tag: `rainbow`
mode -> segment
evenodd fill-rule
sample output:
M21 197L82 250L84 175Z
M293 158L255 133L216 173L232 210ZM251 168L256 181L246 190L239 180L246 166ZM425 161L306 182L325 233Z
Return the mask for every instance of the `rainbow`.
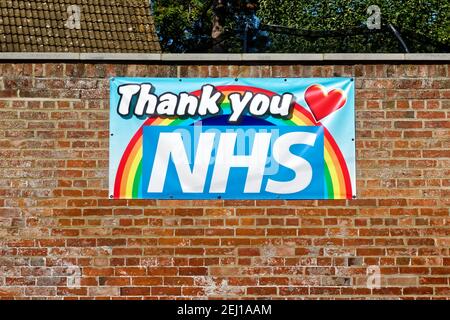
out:
M194 124L197 120L191 118L185 119L175 119L156 117L151 117L146 120L133 136L123 154L115 178L113 198L118 199L131 199L142 198L142 173L143 143L143 127L151 125L168 126L178 126L182 125L187 126ZM338 146L329 131L324 127L325 186L326 190L325 195L326 199L352 199L352 190L350 177L346 162ZM303 126L316 126L322 124L316 122L308 111L303 107L296 103L293 110L293 116L289 119L284 119L270 117L266 120L276 125ZM250 91L256 93L260 92L270 96L276 94L260 88L245 86L232 85L230 86L217 86L216 89L224 94L225 98L221 105L224 114L230 113L230 104L227 96L232 93ZM201 91L196 91L191 94L199 95Z

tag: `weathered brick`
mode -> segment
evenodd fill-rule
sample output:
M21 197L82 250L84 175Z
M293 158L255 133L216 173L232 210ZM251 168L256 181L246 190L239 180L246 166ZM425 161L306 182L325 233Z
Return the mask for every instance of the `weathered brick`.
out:
M153 298L236 297L303 298L376 297L403 298L449 298L449 194L449 120L448 65L409 64L305 65L298 64L262 65L163 65L69 64L60 63L32 64L0 65L4 78L0 106L0 298ZM109 106L107 76L145 76L151 73L155 76L271 77L356 76L357 173L358 199L352 200L109 200L107 187ZM381 267L381 289L371 289L367 287L368 267ZM68 282L77 280L80 287L68 287Z

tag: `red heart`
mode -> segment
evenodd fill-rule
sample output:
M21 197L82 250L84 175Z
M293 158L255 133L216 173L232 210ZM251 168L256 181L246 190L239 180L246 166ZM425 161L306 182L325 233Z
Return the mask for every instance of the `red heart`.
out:
M315 84L307 88L305 92L305 99L313 115L317 122L318 122L332 113L338 110L344 106L346 102L346 97L344 92L340 89L333 89L327 92L325 88L319 84Z

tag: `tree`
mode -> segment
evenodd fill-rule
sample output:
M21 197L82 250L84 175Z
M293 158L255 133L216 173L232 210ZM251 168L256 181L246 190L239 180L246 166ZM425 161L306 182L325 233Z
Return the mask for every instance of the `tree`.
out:
M212 8L213 13L212 22L212 32L211 34L214 52L225 52L236 46L238 49L241 42L242 51L247 52L260 49L265 45L257 41L259 37L263 37L266 34L258 30L260 21L256 16L256 12L258 5L256 0L214 0ZM233 41L237 35L240 41Z
M166 52L253 52L266 50L267 41L267 32L259 30L259 20L256 16L257 0L183 0L179 1L169 0L156 0L153 5L156 25L162 47Z
M167 52L347 52L405 52L389 25L398 30L411 52L448 52L450 45L450 5L449 1L431 0L410 0L406 1L390 0L337 0L331 1L313 0L155 0L155 19L162 46ZM369 30L366 25L369 15L366 9L371 5L378 5L381 11L382 29Z
M155 22L161 45L164 51L169 52L200 52L207 51L210 38L212 7L212 0L205 1L199 0L157 0L153 2Z
M271 33L272 45L269 51L276 52L397 52L402 51L399 42L388 27L391 23L399 32L412 52L431 52L448 50L450 33L450 5L449 1L431 0L410 0L406 1L390 0L336 0L332 1L310 0L259 0L260 9L257 14L265 24L273 24L285 26L307 31L344 30L354 29L364 34L355 36L307 37L295 37L285 34L279 34ZM380 8L382 29L370 32L365 24L369 16L367 8L372 5L376 5Z

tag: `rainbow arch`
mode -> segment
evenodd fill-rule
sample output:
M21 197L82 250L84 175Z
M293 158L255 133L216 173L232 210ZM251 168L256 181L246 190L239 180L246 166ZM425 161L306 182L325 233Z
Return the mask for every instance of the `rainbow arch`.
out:
M188 126L194 124L197 120L191 118L185 119L174 118L151 117L146 120L133 136L125 150L119 164L115 177L113 199L135 199L142 198L142 182L143 134L143 127L151 125L168 126ZM324 159L325 166L324 170L325 180L325 193L326 199L352 199L352 189L350 175L344 158L340 149L329 131L324 127ZM304 108L296 103L293 110L293 116L289 119L285 119L270 117L266 120L276 125L301 126L312 126L323 125L319 122L316 122L310 113ZM247 86L235 85L216 86L216 89L224 94L225 98L221 105L222 110L224 114L230 113L230 103L227 96L232 93L250 91L254 93L263 93L270 96L276 93L259 88ZM196 95L200 95L200 90L190 93Z

